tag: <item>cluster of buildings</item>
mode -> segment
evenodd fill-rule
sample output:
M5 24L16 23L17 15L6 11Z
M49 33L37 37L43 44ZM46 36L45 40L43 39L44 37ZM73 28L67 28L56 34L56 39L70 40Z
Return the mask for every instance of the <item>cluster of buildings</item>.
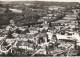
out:
M26 55L32 54L30 55L33 56L37 54L49 55L49 54L53 55L58 49L61 50L57 53L61 53L62 55L62 51L64 53L63 51L67 50L69 46L70 47L71 46L71 48L75 49L76 44L77 45L75 40L75 37L77 40L78 40L79 37L78 37L76 38L75 36L75 35L78 36L79 36L76 32L76 35L74 32L70 32L63 27L68 27L68 25L66 25L63 23L64 24L58 23L57 22L59 21L53 22L52 22L50 27L49 23L46 22L48 21L46 21L39 25L34 25L36 26L31 25L30 27L26 26L18 27L15 25L13 20L10 20L10 25L6 27L6 32L7 30L6 35L4 39L6 40L2 40L4 41L0 43L2 43L1 45L1 49L3 49L2 52L3 53L4 53L3 51L8 52L6 51L11 51L12 55L13 54L16 54L16 52L12 52L13 51L15 50L13 48L23 49L27 52ZM65 47L65 44L64 45L60 45L65 42L68 41L67 42L69 42ZM8 44L4 44L5 42ZM64 41L62 40L67 40ZM20 55L22 54L17 54ZM67 45L69 44L71 45ZM17 51L16 49L15 51ZM63 49L64 47L64 50ZM55 49L55 52L54 51Z
M75 52L74 51L77 52L78 45L79 47L80 45L80 41L79 37L80 39L79 31L77 27L78 25L78 21L76 20L77 16L75 15L77 15L79 11L78 9L73 9L73 11L72 9L73 13L68 12L64 12L62 11L66 9L64 7L56 6L53 6L49 7L49 13L48 11L46 16L40 17L42 18L37 21L40 22L42 21L43 22L42 24L38 24L34 25L26 26L17 27L12 19L11 21L10 19L10 25L7 26L5 30L0 33L1 35L2 33L6 36L2 36L0 37L4 37L0 39L0 52L1 50L0 54L4 54L3 53L6 55L7 55L9 51L10 53L16 55L14 54L21 55L29 55L33 56L38 54L39 56L40 54L47 55L53 55L55 56L62 55L62 54L66 56L66 55L78 55L75 53L76 54L71 54ZM44 11L41 9L32 9L38 13L41 12L40 15L42 12L46 12L47 11ZM9 10L16 11L18 10L12 9ZM53 14L52 11L55 10L55 11ZM21 51L22 48L25 51ZM17 49L20 49L20 51L18 50L17 52ZM71 49L73 50L72 52ZM21 10L20 12L22 12ZM70 51L70 54L69 53Z

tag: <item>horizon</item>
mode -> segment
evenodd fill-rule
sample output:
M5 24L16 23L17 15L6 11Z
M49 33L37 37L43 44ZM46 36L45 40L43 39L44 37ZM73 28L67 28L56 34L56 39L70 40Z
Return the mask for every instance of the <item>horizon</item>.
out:
M5 2L9 2L20 1L42 1L53 2L80 2L80 0L0 0L0 1Z

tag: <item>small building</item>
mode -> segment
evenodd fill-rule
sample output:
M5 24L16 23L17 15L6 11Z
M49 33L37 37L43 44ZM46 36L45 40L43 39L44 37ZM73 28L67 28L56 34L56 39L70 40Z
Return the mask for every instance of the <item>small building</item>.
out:
M26 38L30 40L31 40L35 41L34 40L35 35L33 34L27 34L27 37Z
M20 39L23 39L25 41L29 39L30 40L34 41L34 38L35 38L36 34L33 34L33 33L19 34L19 36L18 36ZM25 40L25 39L27 39Z
M16 45L18 48L26 49L28 45L27 42L28 41L18 41Z
M16 45L18 49L19 48L30 50L34 50L33 49L34 42L33 42L29 40L27 41L18 41Z
M40 44L43 43L47 42L48 40L48 35L46 33L42 33L40 32L36 37L36 43Z
M29 29L30 33L38 33L38 29L33 27L32 27Z
M47 34L48 36L48 38L50 41L53 35L52 31L50 30L48 30Z

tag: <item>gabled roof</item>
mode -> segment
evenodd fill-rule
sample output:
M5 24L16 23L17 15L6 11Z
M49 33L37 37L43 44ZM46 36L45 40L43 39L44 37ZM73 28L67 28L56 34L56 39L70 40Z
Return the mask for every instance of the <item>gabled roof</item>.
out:
M47 37L47 34L45 33L40 33L35 37Z

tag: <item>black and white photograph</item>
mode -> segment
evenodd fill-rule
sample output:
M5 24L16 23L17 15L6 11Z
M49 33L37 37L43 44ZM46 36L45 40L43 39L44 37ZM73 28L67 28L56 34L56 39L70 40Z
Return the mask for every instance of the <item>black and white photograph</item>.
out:
M80 0L0 0L0 56L15 56L22 57L20 56L33 57L49 57L62 56L60 57L67 56L80 56Z

